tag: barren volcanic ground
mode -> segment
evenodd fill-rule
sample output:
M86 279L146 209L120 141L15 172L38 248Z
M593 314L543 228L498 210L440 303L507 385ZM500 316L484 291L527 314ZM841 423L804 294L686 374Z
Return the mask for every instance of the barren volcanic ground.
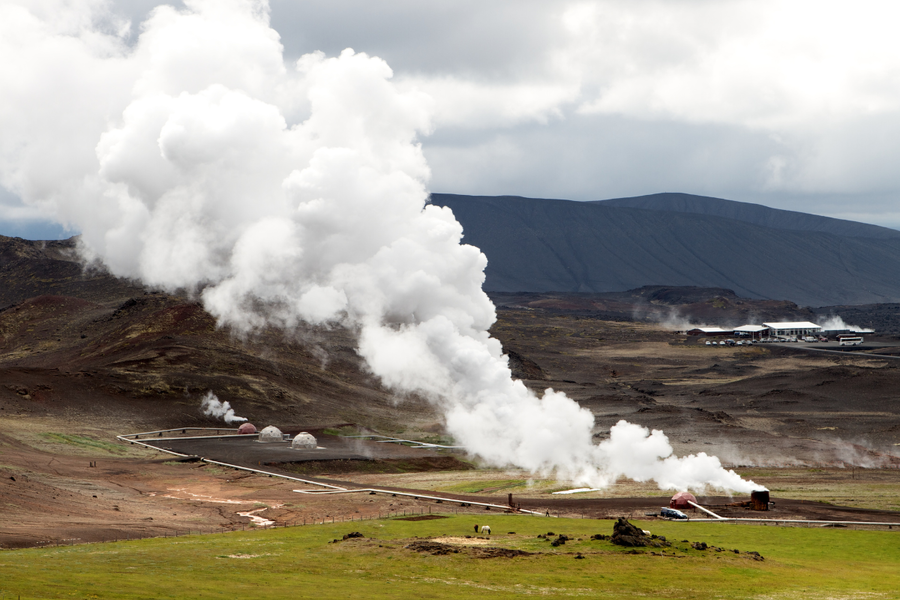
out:
M900 361L857 353L816 354L803 344L712 347L648 323L606 321L590 317L530 308L508 308L499 310L500 319L493 331L510 353L517 375L538 391L548 387L563 391L596 414L598 440L620 419L666 431L678 454L702 451L719 455L726 463L737 465L836 465L897 466L900 462L900 405L895 397L900 381Z
M172 427L225 425L200 413L200 398L210 389L255 424L313 430L350 423L386 434L435 439L444 435L439 411L419 397L396 398L369 374L354 351L355 332L336 328L285 332L269 330L241 340L222 328L189 296L161 294L83 267L72 259L72 242L42 243L0 237L0 546L98 540L250 525L249 510L280 522L368 516L434 508L423 501L385 495L300 496L291 482L200 463L182 463L155 452L116 442L116 434ZM900 382L900 361L872 356L805 353L794 347L708 348L652 324L607 319L620 317L583 310L585 298L531 297L525 302L503 302L493 332L509 352L514 374L536 390L552 387L565 392L596 414L595 439L600 442L619 418L665 430L678 454L702 451L719 455L728 464L742 467L780 498L823 499L868 509L894 509L900 485L900 410L894 398ZM287 465L286 470L383 487L436 489L462 496L504 501L508 480L518 480L514 492L530 506L567 514L629 514L660 504L652 488L619 484L602 499L562 499L549 493L566 486L513 472L433 470L467 466L458 460L395 460L388 456L381 462L323 462L316 467ZM488 477L499 483L473 489L462 484ZM412 471L429 471L430 480L410 479ZM614 500L625 496L645 496L640 500ZM855 500L840 491L851 487Z

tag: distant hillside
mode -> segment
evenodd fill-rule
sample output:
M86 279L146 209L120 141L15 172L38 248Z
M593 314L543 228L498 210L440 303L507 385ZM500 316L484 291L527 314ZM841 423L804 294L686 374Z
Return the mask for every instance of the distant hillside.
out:
M879 239L900 239L900 231L879 226L798 212L770 208L762 205L727 200L681 193L660 193L644 196L603 200L594 202L610 206L658 210L723 217L775 229L802 231L816 231L843 236Z
M671 194L675 209L663 209L666 195L604 202L580 202L512 197L484 197L432 194L432 203L450 207L464 227L465 241L482 249L489 259L485 289L494 292L615 292L651 285L716 287L729 288L742 297L787 300L809 306L866 304L900 301L900 232L874 226L710 198ZM617 202L647 207L617 206Z
M200 399L209 389L255 422L303 423L307 426L354 422L390 429L402 413L404 426L421 421L430 427L436 420L433 410L423 399L407 398L399 409L392 393L375 382L355 350L355 332L338 327L297 329L292 337L277 329L264 330L245 338L236 338L191 298L157 292L97 270L85 270L74 254L74 240L43 242L0 236L0 406L6 414L92 414L124 416L154 428L182 425L209 425L217 421L200 413Z

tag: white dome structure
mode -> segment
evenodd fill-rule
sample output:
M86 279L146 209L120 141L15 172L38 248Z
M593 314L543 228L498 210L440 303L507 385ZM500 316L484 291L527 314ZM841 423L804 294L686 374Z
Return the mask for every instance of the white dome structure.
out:
M291 446L294 449L317 449L317 441L314 436L306 432L301 432L293 438Z
M283 435L280 429L270 425L261 430L257 441L266 443L279 442L283 441Z

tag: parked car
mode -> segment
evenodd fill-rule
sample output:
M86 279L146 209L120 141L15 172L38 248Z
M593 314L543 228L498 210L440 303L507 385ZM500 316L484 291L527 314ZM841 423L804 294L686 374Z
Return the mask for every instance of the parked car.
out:
M677 519L688 519L689 517L684 513L678 510L666 507L662 507L660 512L660 516L663 517Z

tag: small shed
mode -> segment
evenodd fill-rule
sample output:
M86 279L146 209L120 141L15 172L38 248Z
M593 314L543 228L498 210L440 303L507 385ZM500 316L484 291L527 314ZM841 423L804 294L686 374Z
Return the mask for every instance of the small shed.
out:
M239 426L238 430L238 434L242 435L253 434L257 434L257 429L252 423L246 422Z
M668 507L681 510L686 509L695 509L689 502L697 503L696 497L692 494L688 492L679 492L672 497Z
M291 446L294 449L317 449L317 441L315 437L307 432L301 432L293 438Z
M751 492L751 497L750 506L752 510L763 511L769 511L769 503L770 495L768 490L757 490Z
M266 443L280 442L283 441L283 435L280 429L271 425L264 428L259 434L258 441Z

